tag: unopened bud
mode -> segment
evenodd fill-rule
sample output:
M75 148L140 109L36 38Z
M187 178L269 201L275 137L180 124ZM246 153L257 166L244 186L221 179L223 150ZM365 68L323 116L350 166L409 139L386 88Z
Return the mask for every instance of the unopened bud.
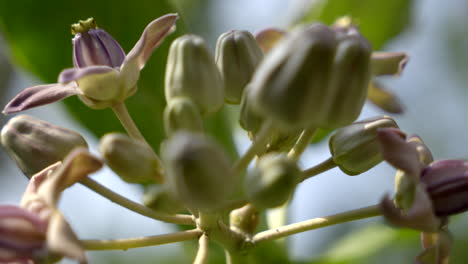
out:
M173 98L178 97L188 97L198 106L203 114L207 114L217 112L222 106L224 102L224 90L222 78L212 56L209 51L205 42L202 38L194 35L185 35L175 40L171 45L167 61L165 83L165 92L166 100L169 101Z
M263 57L263 54L254 37L249 32L245 31L232 30L221 35L217 40L215 60L224 80L225 94L225 98L226 102L234 104L239 104L241 101L242 94L245 87L250 81L255 69Z
M78 133L26 115L19 115L9 120L3 128L1 132L1 141L7 152L10 156L18 165L25 175L29 177L52 164L62 160L76 147L87 147L87 144L83 137Z
M126 135L118 133L112 133L104 136L100 141L99 150L108 166L123 180L130 183L152 183L162 181L161 164L152 149L144 143L132 139Z
M315 24L308 27L303 27L295 30L273 48L266 56L255 73L251 83L252 92L247 95L253 97L252 103L262 115L273 118L285 130L294 130L319 125L316 119L323 120L324 113L323 109L329 102L328 88L336 43L335 34L331 29L322 24Z
M186 97L176 97L169 100L164 112L164 125L165 131L168 136L175 132L179 130L185 130L193 132L203 132L203 120L200 111L193 101Z
M255 170L246 177L245 186L245 191L248 198L257 208L270 208L279 206L285 203L293 194L296 186L299 182L301 174L301 170L294 161L288 158L285 154L272 153L261 157Z
M171 137L163 146L162 150L163 160L165 161L168 177L167 182L168 186L174 195L189 207L204 211L212 212L218 209L222 206L233 191L235 186L234 177L232 170L232 166L227 156L217 144L202 135L184 132L178 132Z
M143 198L144 205L154 210L171 214L175 214L180 212L184 210L183 204L177 199L174 196L165 186L161 185L152 185L149 189L145 191Z
M356 175L365 172L379 163L383 160L377 136L377 131L379 128L398 127L395 121L389 117L384 116L360 121L339 129L332 136L329 141L329 147L335 164L337 164L342 171L349 175Z

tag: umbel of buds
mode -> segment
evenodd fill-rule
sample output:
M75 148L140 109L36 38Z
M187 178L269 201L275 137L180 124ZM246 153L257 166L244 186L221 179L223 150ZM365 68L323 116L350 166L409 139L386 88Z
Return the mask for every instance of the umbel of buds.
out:
M285 203L289 199L291 198L296 186L300 182L301 171L296 162L288 158L286 154L278 153L270 153L261 157L255 170L247 176L245 183L245 192L250 202L252 202L257 208L270 208L279 206Z
M209 51L205 42L201 37L193 35L185 35L173 41L170 48L167 63L165 79L165 94L167 102L176 97L189 97L198 107L203 115L217 112L222 106L224 102L224 86L222 78L213 58Z
M214 142L202 135L185 132L177 132L162 146L162 153L165 163L167 171L167 183L170 189L176 197L191 208L197 209L204 212L210 212L220 208L229 197L233 191L235 184L232 166L226 154Z
M221 35L217 40L215 57L216 63L224 79L225 91L225 99L227 103L238 104L241 102L242 95L244 88L250 81L257 66L264 56L254 37L247 31L232 30Z
M377 130L381 128L390 128L388 127L398 128L398 126L392 118L385 116L383 116L360 121L339 129L332 135L329 141L329 147L335 164L337 164L342 171L349 175L356 175L364 172L372 168L383 160L380 149L380 144L377 135Z
M108 166L125 181L131 183L148 183L161 182L162 180L161 164L151 148L147 145L141 142L132 139L126 135L118 133L112 133L104 136L100 141L99 150Z
M1 132L1 141L10 157L16 162L25 175L29 177L50 165L65 158L70 151L77 147L87 147L87 144L83 137L78 133L26 115L19 115L9 120L3 128Z
M367 86L370 76L370 62L371 48L369 43L355 29L346 31L333 29L321 24L312 24L314 25L299 28L293 31L272 49L259 66L251 82L252 92L247 94L253 97L253 104L261 114L272 118L285 130L294 130L314 127L327 128L337 128L352 122L359 116L367 95Z

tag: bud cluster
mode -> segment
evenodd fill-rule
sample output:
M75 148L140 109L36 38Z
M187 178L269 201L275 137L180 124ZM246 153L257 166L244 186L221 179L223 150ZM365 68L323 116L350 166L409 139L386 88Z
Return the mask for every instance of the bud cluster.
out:
M2 129L1 142L11 157L31 180L20 207L0 205L0 261L36 260L39 256L68 257L85 263L84 248L56 207L62 191L77 182L87 183L87 175L96 171L105 163L123 181L144 186L143 205L135 203L110 190L99 188L95 190L137 212L158 219L174 219L196 225L195 232L200 232L200 248L205 238L221 243L228 253L236 250L244 254L254 245L260 217L268 209L287 206L301 182L335 166L348 175L363 174L384 160L397 168L395 199L385 197L378 206L379 210L392 224L422 230L425 251L417 258L421 261L438 249L437 263L447 263L450 238L446 225L449 216L468 210L468 162L457 160L433 161L432 154L419 137L413 136L407 139L393 118L383 116L357 121L368 95L375 83L372 77L399 74L407 60L405 53L373 53L369 42L350 21L344 19L331 26L318 23L300 26L288 32L275 29L263 30L255 36L246 31L232 30L220 35L213 54L202 37L190 34L177 37L170 46L165 73L165 96L167 104L162 115L167 138L162 141L159 153L148 144L126 111L124 101L136 91L139 75L154 49L173 31L178 15L169 14L150 22L133 49L127 55L114 39L91 19L73 25L73 68L61 71L58 84L41 85L26 88L5 107L4 113L18 112L75 95L92 108L112 108L129 134L111 132L100 138L98 158L88 153L85 139L76 132L24 115L12 118ZM240 125L247 133L253 144L235 162L205 128L205 119L221 111L226 103L238 108ZM330 159L304 171L299 165L298 160L318 129L333 131L329 139ZM299 226L303 232L313 221ZM68 243L69 248L59 247L58 242ZM275 237L282 229L272 229ZM387 106L390 100L377 102Z

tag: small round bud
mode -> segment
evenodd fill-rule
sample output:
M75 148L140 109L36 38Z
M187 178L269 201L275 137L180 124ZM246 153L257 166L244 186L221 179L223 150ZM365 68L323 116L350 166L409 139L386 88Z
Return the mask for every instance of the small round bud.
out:
M245 186L245 191L248 198L257 208L270 208L280 206L290 199L300 179L301 173L302 173L296 162L290 159L285 154L271 153L261 157L255 170L246 177Z
M271 117L285 130L295 130L320 125L317 121L328 118L328 114L323 110L329 102L328 88L336 44L335 33L329 28L322 24L315 24L311 26L298 28L278 43L266 56L257 69L252 79L251 86L251 93L247 94L252 97L252 103L263 116Z
M77 132L54 125L44 121L25 115L19 115L9 120L3 128L1 132L1 141L7 152L10 156L18 165L25 175L29 177L52 164L62 160L76 147L87 147L87 144L83 137Z
M164 112L164 125L165 131L168 136L175 132L179 130L185 130L193 132L203 132L203 121L202 117L198 108L193 101L186 97L177 97L169 100Z
M234 104L240 104L244 88L250 81L255 69L264 56L254 37L249 32L245 31L232 30L221 35L217 40L215 58L216 63L224 79L225 95L225 101Z
M167 183L172 193L188 207L197 209L201 211L210 212L217 210L222 206L233 191L235 186L234 176L232 170L232 166L226 154L212 141L199 134L184 132L176 132L162 147L162 153L165 163L167 171Z
M175 214L180 212L184 210L183 204L173 196L171 192L163 185L152 185L149 189L145 191L143 198L144 205L156 211L164 212L170 214Z
M212 56L209 51L205 42L202 38L194 35L185 35L175 40L171 45L167 61L165 83L165 92L166 100L169 101L173 98L178 97L189 97L200 109L202 114L207 114L217 112L222 106L224 102L224 90L222 78Z
M130 183L149 183L162 182L161 164L153 151L150 147L143 143L132 139L126 135L118 133L112 133L106 135L100 140L99 151L103 157L107 165L123 180Z
M254 110L252 105L251 98L248 94L250 91L250 87L245 87L244 94L242 98L240 112L240 117L239 122L242 128L249 132L249 137L253 138L253 137L259 130L265 119Z
M339 166L342 171L349 175L356 175L365 172L382 161L381 153L377 136L377 130L380 128L398 127L395 121L389 117L385 116L360 121L339 129L330 137L329 144L330 151L333 157L333 161Z

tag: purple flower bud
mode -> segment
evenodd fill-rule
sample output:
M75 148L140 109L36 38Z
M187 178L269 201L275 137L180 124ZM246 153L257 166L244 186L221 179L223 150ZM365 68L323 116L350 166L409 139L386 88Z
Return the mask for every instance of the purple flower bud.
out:
M20 262L24 262L32 258L36 252L44 248L45 242L47 226L47 222L41 219L37 216L19 207L10 205L0 205L0 263Z
M424 169L421 177L421 181L426 184L428 193L432 202L435 214L439 217L443 217L463 212L468 210L468 162L460 160L442 160L431 163L427 168Z
M72 33L76 35L73 39L73 60L75 67L81 68L89 66L100 65L108 66L113 68L121 66L125 58L125 53L117 41L112 36L102 29L97 28L95 21L92 17L86 20L72 25Z

